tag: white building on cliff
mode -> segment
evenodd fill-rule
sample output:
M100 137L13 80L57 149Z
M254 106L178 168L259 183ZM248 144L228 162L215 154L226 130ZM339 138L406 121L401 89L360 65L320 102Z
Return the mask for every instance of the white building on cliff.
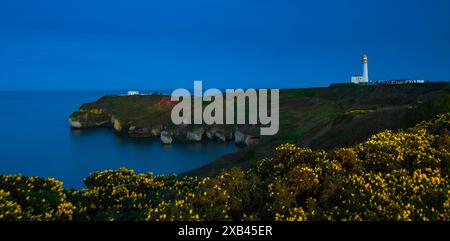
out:
M357 84L363 83L367 83L369 82L368 71L368 57L365 53L362 58L363 68L363 75L361 76L357 76L355 75L351 77L351 82Z
M127 95L140 95L139 91L129 91L128 90Z

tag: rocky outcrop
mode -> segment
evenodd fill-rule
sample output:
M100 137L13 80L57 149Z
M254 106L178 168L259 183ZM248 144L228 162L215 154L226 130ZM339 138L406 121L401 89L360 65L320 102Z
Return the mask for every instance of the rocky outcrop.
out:
M69 118L69 120L71 128L78 129L82 128L83 127L82 123L78 120L74 120L71 118Z
M117 132L121 132L123 128L121 123L120 122L116 117L112 116L111 118L111 122L115 131Z
M153 126L155 127L151 128L151 135L155 137L160 136L162 129L163 131L163 126L161 125L156 125L158 126Z
M200 128L195 130L189 131L187 131L186 136L186 141L197 142L203 141L202 140L203 136L204 132L205 132L203 128Z
M150 127L139 127L130 123L122 123L116 116L108 114L106 112L98 110L93 111L83 110L83 111L74 113L69 119L70 127L74 129L78 129L93 128L102 126L106 126L112 128L119 133L127 133L130 137L141 138L159 138L162 144L171 144L174 140L192 142L200 142L205 139L212 141L212 140L223 143L234 139L235 144L242 146L246 146L253 145L258 142L259 138L246 134L242 130L233 132L229 129L224 129L214 126L207 129L198 126L196 129L191 129L187 126L179 126L168 128L162 125L157 125Z
M71 115L69 119L69 123L71 128L76 129L93 128L95 127L106 126L110 124L110 120L109 115L97 109L95 109L91 111L84 110L82 111L78 111Z
M160 134L160 139L162 144L171 144L173 140L173 139L169 132L167 131L162 131Z
M217 129L213 127L214 128L211 128L205 131L207 132L205 133L207 137L209 140L213 140L215 137L217 131L218 131Z
M157 125L144 127L135 125L131 122L125 123L115 115L104 110L100 109L87 109L85 108L73 113L69 119L70 127L74 129L79 129L92 128L104 126L112 128L119 133L126 133L128 136L138 138L159 138L163 144L170 144L174 141L200 142L206 139L211 141L226 142L233 139L237 145L246 146L255 144L259 139L248 134L246 128L235 132L229 128L219 126L197 127L190 127L186 125L175 126L171 126L169 122L167 126L161 124Z
M226 142L227 139L225 135L223 130L219 130L215 132L215 139L219 141L220 142Z
M136 126L130 126L128 132L130 134L137 132L136 131Z
M245 134L240 131L236 131L234 134L235 140L235 144L237 145L244 146L248 146L252 145L257 144L260 138L261 137Z
M235 131L234 136L234 138L235 144L240 145L245 145L245 143L246 135L239 131Z
M145 138L154 137L151 132L151 129L146 127L142 128L139 128L135 126L130 126L128 130L128 135L132 137L136 137Z
M226 142L229 140L234 140L237 145L246 146L255 144L259 139L245 133L241 130L234 133L229 129L225 129L214 126L209 128L199 127L192 129L188 126L182 125L168 128L163 125L157 125L150 127L139 127L130 123L123 123L119 118L100 109L87 110L83 108L83 110L73 113L69 119L70 127L74 129L94 128L95 127L105 126L113 129L119 133L127 133L130 137L141 138L159 138L163 144L171 144L175 140L191 142L202 142L205 138L208 140L220 142Z

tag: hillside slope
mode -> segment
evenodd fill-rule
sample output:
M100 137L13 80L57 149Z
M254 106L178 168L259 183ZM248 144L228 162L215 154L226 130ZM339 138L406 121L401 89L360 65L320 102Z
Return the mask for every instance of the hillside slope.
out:
M218 174L220 170L236 166L247 167L257 160L273 153L273 149L280 144L287 142L314 149L330 149L338 147L348 147L364 140L373 134L387 129L394 130L409 128L424 120L429 120L438 114L450 112L450 83L428 83L417 85L390 85L370 86L347 84L339 84L324 88L304 89L282 90L280 94L280 130L277 135L269 137L263 137L257 145L251 146L232 154L226 155L201 168L188 172L189 175L213 175Z

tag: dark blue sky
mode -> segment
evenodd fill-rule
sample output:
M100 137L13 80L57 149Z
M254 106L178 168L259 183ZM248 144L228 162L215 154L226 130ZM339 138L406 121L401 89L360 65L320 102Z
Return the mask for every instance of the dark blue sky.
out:
M437 81L450 80L450 0L395 0L283 1L215 0L195 1L120 1L47 1L0 0L0 90L91 89L130 89L192 87L193 80L202 79L205 87L280 88L322 86L335 82L350 82L350 74L359 74L361 70L361 56L365 48L369 56L369 75L371 79L416 78Z

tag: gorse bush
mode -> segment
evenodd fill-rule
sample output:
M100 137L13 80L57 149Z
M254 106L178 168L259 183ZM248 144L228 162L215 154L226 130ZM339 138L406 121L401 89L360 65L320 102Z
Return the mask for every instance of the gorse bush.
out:
M315 151L290 144L278 146L273 155L263 159L247 170L236 168L224 171L221 175L210 178L170 175L137 174L124 168L94 173L85 179L86 188L81 190L66 190L62 188L62 183L56 180L16 175L0 175L0 219L5 220L276 220L284 221L331 220L450 220L450 137L449 132L450 114L439 116L432 121L419 123L415 128L397 132L384 131L353 147L336 149L331 151Z
M19 175L0 175L0 220L27 220L31 221L38 220L71 220L74 216L78 216L82 211L82 206L77 207L67 199L67 194L62 187L62 182L56 180L52 178L44 179L37 177L26 177Z

